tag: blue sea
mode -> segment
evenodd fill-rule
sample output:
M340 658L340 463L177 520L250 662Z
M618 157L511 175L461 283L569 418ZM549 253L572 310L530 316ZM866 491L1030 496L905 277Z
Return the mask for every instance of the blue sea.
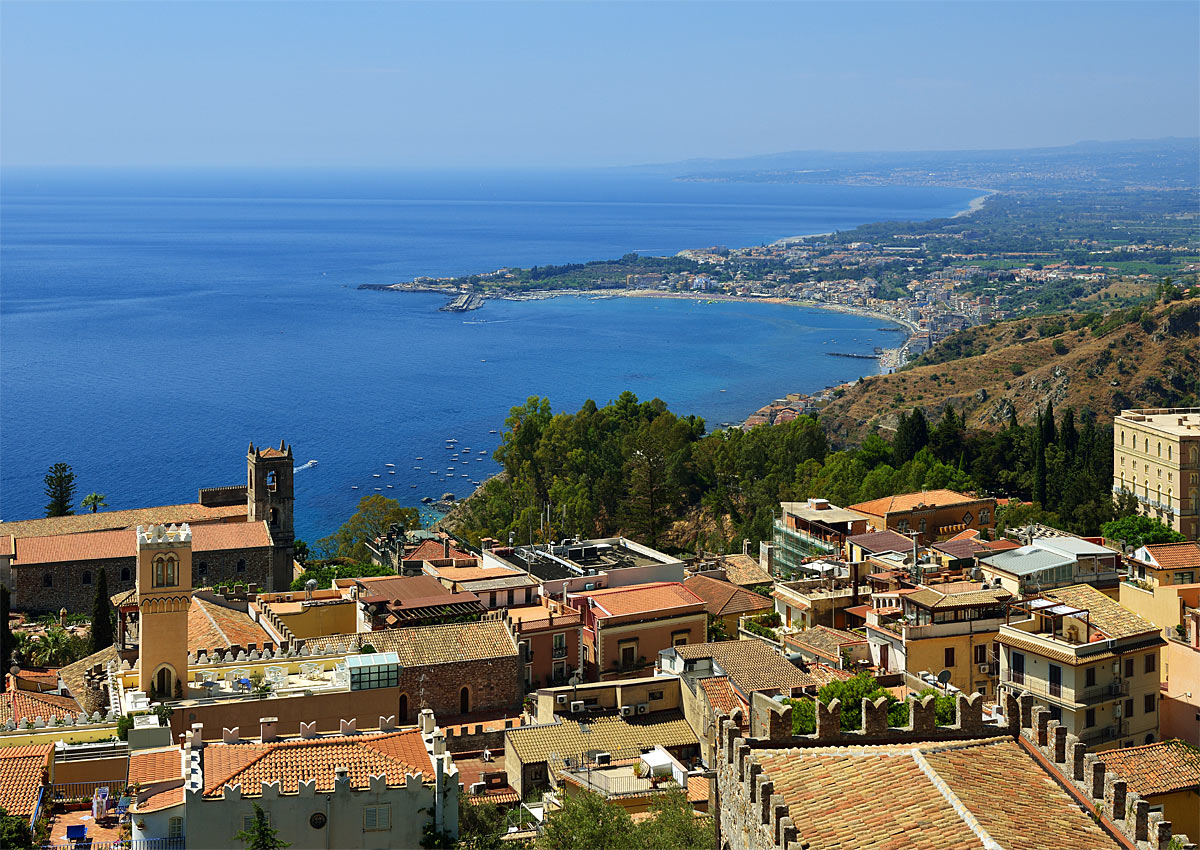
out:
M529 265L613 258L630 251L667 255L688 247L743 246L882 220L919 220L955 213L977 193L969 189L893 188L682 182L630 170L559 172L4 172L0 186L0 516L7 520L43 515L43 475L52 463L69 462L77 475L78 495L102 492L110 509L192 501L198 488L243 482L247 444L292 443L302 470L296 475L298 535L309 540L335 529L374 488L407 504L450 491L462 496L499 468L491 458L508 410L532 395L548 396L557 410L574 410L589 397L603 404L627 389L716 423L739 421L759 406L790 391L810 391L857 377L873 363L824 355L830 350L868 353L899 338L878 320L785 305L680 300L570 297L523 303L492 301L470 314L443 313L441 296L358 291L356 286ZM452 463L446 439L456 438L460 459Z

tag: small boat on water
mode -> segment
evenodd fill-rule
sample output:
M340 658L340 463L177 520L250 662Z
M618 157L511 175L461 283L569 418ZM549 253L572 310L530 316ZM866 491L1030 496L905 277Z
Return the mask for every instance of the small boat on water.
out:
M389 474L392 475L396 474L394 469L390 470L389 469Z
M456 438L447 438L445 442L449 444L455 444L458 442Z
M393 467L396 465L393 463L385 463L385 466L388 467Z
M418 486L414 484L412 484L411 483L410 488L415 488Z
M392 489L393 487L392 483L385 486L389 489Z
M378 478L382 477L380 476L382 475L377 473L372 475L374 476L372 477Z
M420 470L422 467L418 465L413 467L414 470Z
M358 485L351 485L351 489L359 489Z
M418 456L414 459L419 460L423 460L423 458L422 456Z
M378 487L375 487L374 490L378 492L381 492L382 488Z
M493 429L491 430L489 430L489 434L497 434L498 432L497 430Z

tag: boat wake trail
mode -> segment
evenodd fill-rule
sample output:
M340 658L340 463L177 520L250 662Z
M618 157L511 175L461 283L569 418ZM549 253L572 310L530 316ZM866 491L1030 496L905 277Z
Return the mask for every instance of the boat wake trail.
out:
M317 460L313 459L300 466L295 466L293 471L296 472L300 471L314 467L318 464Z

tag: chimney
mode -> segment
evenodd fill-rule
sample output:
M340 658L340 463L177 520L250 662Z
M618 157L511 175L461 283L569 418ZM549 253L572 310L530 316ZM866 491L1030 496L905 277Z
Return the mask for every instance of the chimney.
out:
M443 539L443 558L450 559L450 541L448 536Z
M750 556L751 552L751 540L747 538L743 540L742 554L745 556Z
M344 788L349 788L349 769L345 766L335 766L335 789Z
M223 743L228 744L238 743L240 728L236 726L232 728L223 728L222 737Z
M419 716L419 727L422 734L432 734L435 727L435 720L433 710L425 708L421 710Z
M192 735L192 749L199 749L203 747L203 723L194 723L191 725Z
M262 717L260 720L260 738L263 743L271 742L277 740L276 728L278 720L278 717Z

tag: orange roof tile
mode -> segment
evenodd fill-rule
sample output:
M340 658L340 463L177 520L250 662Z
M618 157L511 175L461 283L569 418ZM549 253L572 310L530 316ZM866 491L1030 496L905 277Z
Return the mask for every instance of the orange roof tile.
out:
M849 506L849 509L877 517L882 517L889 513L909 511L922 505L929 507L945 507L979 501L978 499L947 489L939 489L884 497Z
M714 714L732 717L735 711L741 711L741 725L743 729L748 729L749 713L749 707L739 696L726 676L716 676L700 680L700 685L706 696Z
M27 691L0 691L0 725L10 720L19 725L27 721L32 721L41 716L48 724L54 719L68 714L77 715L83 710L73 697Z
M133 529L122 529L19 538L16 542L15 566L121 558L132 558L136 556L136 537ZM269 547L272 543L265 522L219 522L193 525L192 550L198 552Z
M1099 755L1101 760L1113 771L1128 783L1129 790L1146 797L1188 789L1200 790L1200 749L1179 740L1170 740L1146 745L1110 750Z
M1145 545L1145 548L1161 569L1193 568L1200 566L1200 542L1190 541L1175 543Z
M926 743L901 746L828 747L758 751L753 756L789 808L789 814L800 833L798 841L829 850L974 850L984 843L963 817L970 816L1005 850L1033 850L1052 846L1061 850L1093 850L1117 846L1012 739L998 738L974 741ZM961 811L943 795L942 787L958 796L966 811Z
M451 544L447 555L443 543L439 541L426 539L411 552L404 556L404 560L435 560L448 558L455 559L474 559L471 553L461 551Z
M683 586L704 600L706 610L710 615L718 617L773 608L773 602L770 598L759 595L729 582L717 580L704 575L696 575L685 579Z
M52 744L6 747L0 747L0 806L9 815L27 818L31 817L37 802L39 789L45 784L54 748Z
M841 647L851 644L866 643L866 637L820 625L816 625L801 632L785 636L785 643L799 647L807 648L814 653L835 661L840 659Z
M196 525L192 528L193 534L192 549L194 553L209 551L218 551L238 549L263 548L271 546L271 540L265 520L257 522L217 523Z
M225 649L235 645L245 648L252 642L260 649L268 643L275 643L270 635L246 614L194 596L188 614L188 650L196 653L200 650Z
M372 775L385 775L389 786L404 785L406 774L420 774L432 778L433 767L419 732L413 728L385 734L290 740L261 744L209 744L204 749L204 797L221 796L225 784L241 784L243 796L259 796L263 782L280 782L280 793L298 793L299 781L315 780L318 793L334 789L334 769L340 766L348 767L351 788L368 789Z
M115 529L129 529L140 525L181 523L186 522L195 525L246 516L246 504L209 507L198 503L183 504L92 513L84 513L70 516L13 521L0 523L0 536L12 535L20 538L64 535Z
M694 608L699 611L704 609L704 601L679 582L659 582L598 590L570 596L570 599L583 598L594 600L597 617L601 618L648 614L677 609Z
M136 805L136 813L148 813L163 810L183 803L184 793L182 785L166 789L150 795Z
M728 555L723 558L723 563L728 581L744 587L765 584L771 584L774 580L770 574L760 566L757 560L749 556L740 554Z
M172 746L161 748L136 751L130 754L127 780L129 784L139 783L143 785L183 778L181 750L177 747Z
M285 458L289 456L287 453L271 446L267 448L258 451L259 456L263 458Z
M707 778L699 776L688 776L687 781L686 796L689 803L708 802L710 793L710 783Z

